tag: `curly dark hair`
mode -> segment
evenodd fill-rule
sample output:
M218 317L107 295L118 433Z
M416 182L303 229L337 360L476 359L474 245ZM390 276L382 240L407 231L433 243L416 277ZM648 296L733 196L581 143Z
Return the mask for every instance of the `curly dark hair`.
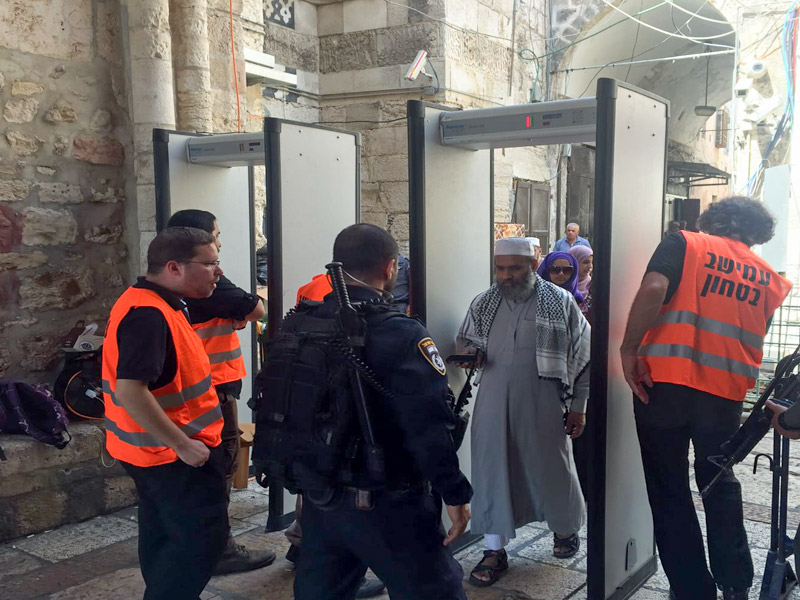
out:
M733 196L711 204L699 217L697 225L700 230L709 234L727 237L736 237L749 246L756 244L762 244L770 240L774 236L775 219L762 203L749 197L739 196Z

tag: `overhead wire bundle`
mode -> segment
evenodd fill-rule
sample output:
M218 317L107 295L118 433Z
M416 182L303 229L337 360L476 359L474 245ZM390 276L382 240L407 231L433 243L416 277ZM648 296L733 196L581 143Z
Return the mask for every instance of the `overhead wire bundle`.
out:
M757 195L763 181L763 174L769 163L769 158L782 137L791 130L793 123L793 112L795 92L795 82L798 27L797 22L800 15L800 0L795 0L785 14L780 37L780 46L782 54L787 88L784 110L771 139L761 156L758 166L746 184L747 195L752 196Z
M627 62L623 60L610 62L605 65L562 69L551 72L564 72L568 73L575 70L595 69L599 70L587 87L580 95L584 95L592 83L602 70L609 66L634 64L633 59L648 53L664 43L672 39L680 39L689 41L703 46L707 53L711 47L717 47L725 49L710 54L725 54L734 52L734 47L730 45L709 41L729 36L736 31L731 30L700 38L687 35L682 31L694 18L726 25L726 21L710 18L699 14L708 1L704 2L697 10L691 11L680 6L672 0L664 0L632 14L623 11L608 0L600 0L612 9L622 14L623 18L612 23L593 33L539 56L531 48L520 48L518 55L521 60L534 62L535 68L534 88L538 82L542 68L540 61L551 56L559 55L571 47L584 42L622 23L633 22L637 24L637 39L640 26L644 27L666 35L664 39L654 46L636 54ZM678 25L673 21L676 31L666 31L636 18L667 5L671 13L675 9L690 15L682 25ZM651 61L672 60L695 58L700 55L689 54L651 59Z

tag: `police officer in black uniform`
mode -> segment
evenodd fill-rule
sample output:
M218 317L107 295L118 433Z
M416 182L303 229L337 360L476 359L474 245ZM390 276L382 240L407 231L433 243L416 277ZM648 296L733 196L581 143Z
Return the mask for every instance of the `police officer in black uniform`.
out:
M366 469L356 475L357 486L344 489L342 500L334 506L321 508L306 500L302 514L303 548L298 560L294 589L296 600L352 600L368 566L386 585L392 600L467 600L462 585L463 571L446 546L464 532L470 517L468 504L472 495L472 488L460 469L448 429L455 420L446 402L447 382L444 362L425 328L416 320L400 314L367 327L364 359L390 395L367 391L376 439L385 453L386 483L372 481ZM342 262L351 302L375 301L392 288L397 276L397 243L385 230L365 223L346 227L334 240L333 261ZM314 317L334 317L338 306L333 294L311 312ZM442 499L453 524L447 535L441 521Z

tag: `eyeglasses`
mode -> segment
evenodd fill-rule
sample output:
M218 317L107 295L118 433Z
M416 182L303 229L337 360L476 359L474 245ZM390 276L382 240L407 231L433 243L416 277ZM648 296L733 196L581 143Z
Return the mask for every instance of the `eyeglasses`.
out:
M548 271L552 274L565 274L570 275L574 272L574 268L571 266L550 266Z
M183 263L192 263L201 264L210 267L214 268L219 267L220 263L220 261L219 260L213 261L195 261L189 260L187 261L180 261Z

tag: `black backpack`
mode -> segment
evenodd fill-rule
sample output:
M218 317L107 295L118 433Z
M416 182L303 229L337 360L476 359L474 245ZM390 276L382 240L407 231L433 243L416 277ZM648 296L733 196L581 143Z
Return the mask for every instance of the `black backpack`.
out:
M353 481L352 466L359 456L360 432L352 387L352 375L356 368L372 390L387 394L369 368L355 356L348 346L335 318L312 317L310 310L321 303L303 302L286 316L279 332L266 342L264 362L255 380L254 398L251 407L255 412L255 435L252 454L256 478L262 486L278 483L294 494L298 491L326 493ZM358 307L368 324L372 325L401 314L387 307L371 305Z

